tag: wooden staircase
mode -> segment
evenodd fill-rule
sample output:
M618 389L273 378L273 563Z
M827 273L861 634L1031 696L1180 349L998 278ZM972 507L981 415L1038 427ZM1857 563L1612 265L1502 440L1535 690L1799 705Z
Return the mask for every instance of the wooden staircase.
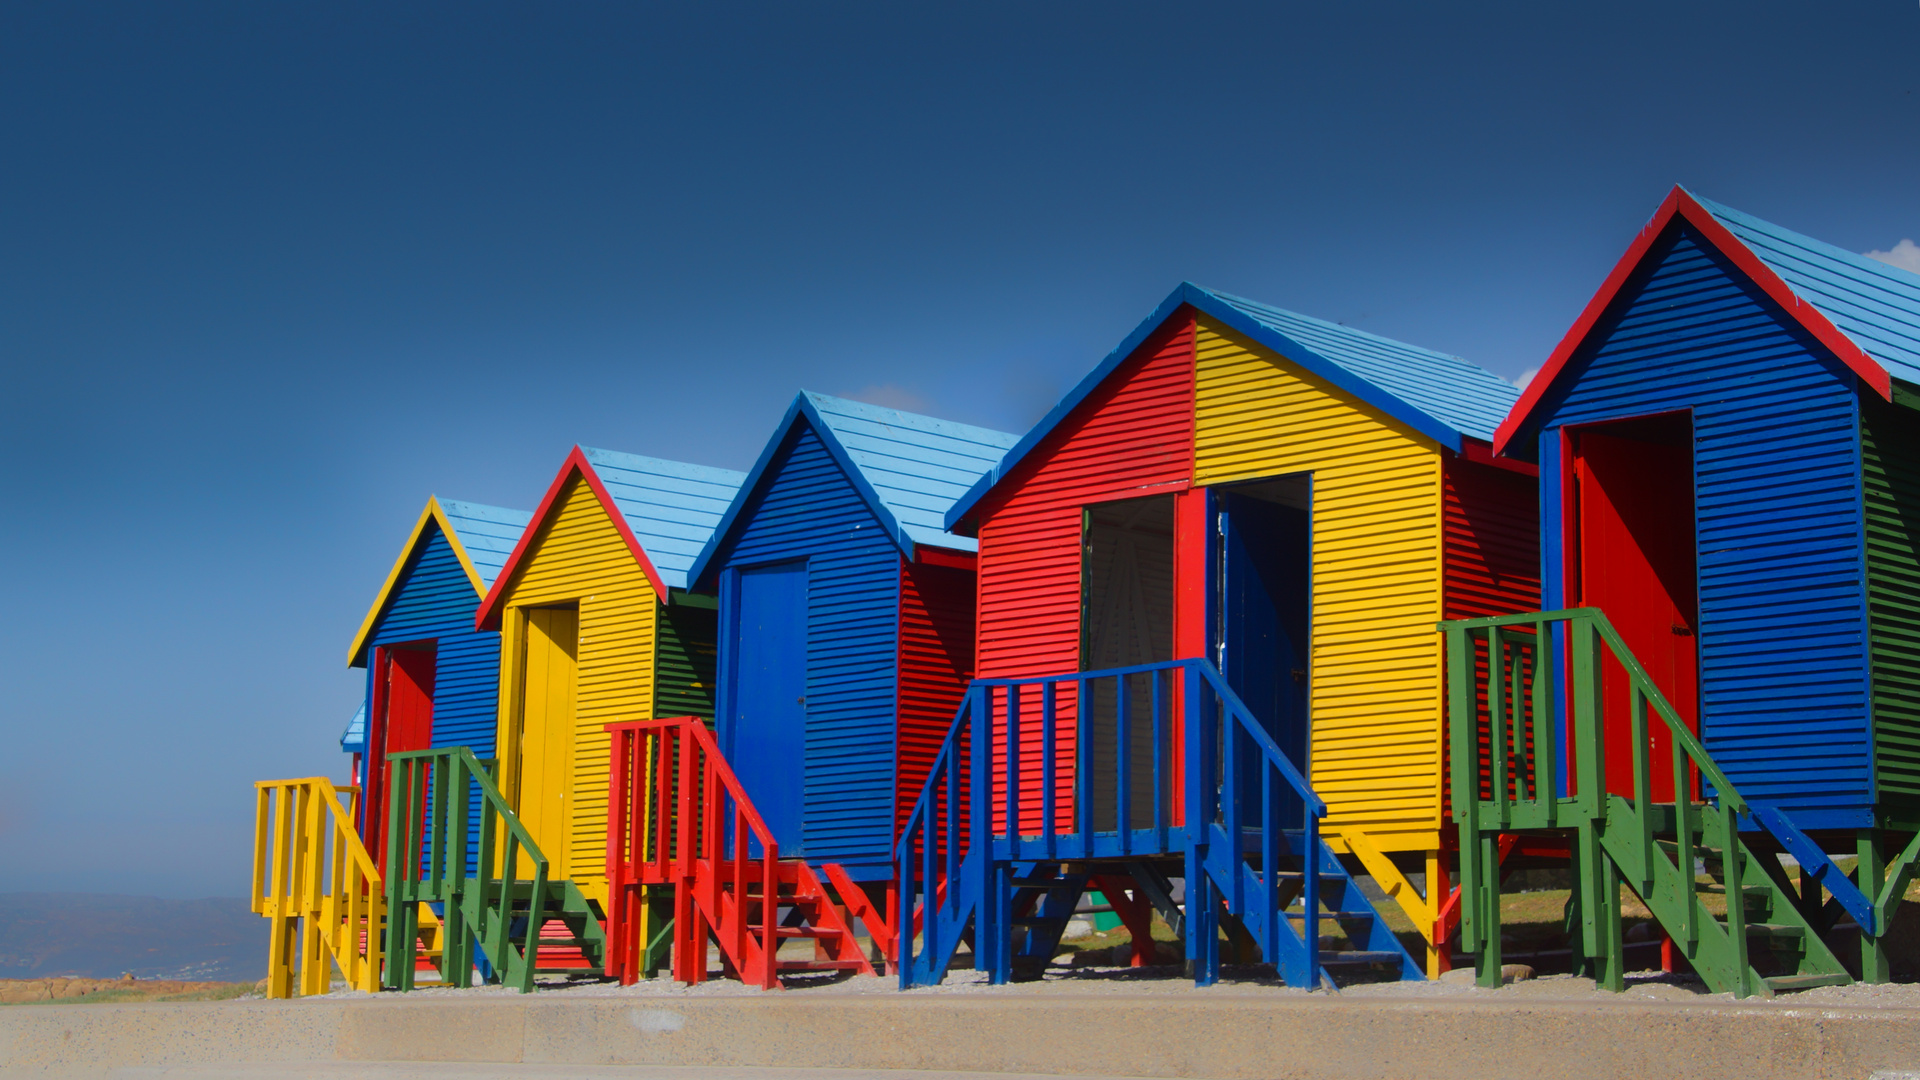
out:
M393 775L387 827L387 966L383 985L396 990L412 990L422 961L421 906L440 907L438 974L445 985L469 987L477 966L486 980L530 991L537 975L598 974L606 954L607 936L600 912L570 879L549 879L549 862L496 788L492 762L476 758L468 747L455 747L389 754Z
M974 680L896 845L898 950L901 987L937 984L945 977L959 943L971 936L977 965L997 984L1044 970L1081 893L1092 886L1123 900L1114 905L1133 934L1136 964L1154 962L1150 920L1156 910L1184 941L1188 971L1201 986L1219 978L1221 933L1246 944L1240 959L1263 958L1292 986L1321 987L1366 969L1417 981L1423 973L1319 833L1326 806L1213 666L1203 659L1194 659L1051 677ZM1170 879L1177 873L1187 885L1183 905L1173 904ZM1107 738L1116 751L1103 757L1090 751L1097 738ZM1332 927L1357 948L1331 951ZM916 926L915 899L932 896ZM1112 733L1093 731L1096 712Z
M354 828L353 800L359 792L354 786L337 787L324 777L256 782L256 825L250 890L252 910L270 920L266 997L277 998L328 993L335 963L352 988L372 993L381 979L386 902L381 876Z
M893 936L877 909L837 866L825 867L832 890L805 860L780 857L775 841L726 762L705 722L694 716L610 724L613 768L608 831L609 920L615 943L608 955L606 972L629 985L651 970L640 944L647 910L671 904L670 955L674 979L691 984L707 978L709 941L716 945L727 973L751 985L779 989L782 977L811 972L876 972L857 939L848 916L865 923L878 941ZM806 955L794 956L796 941L812 944Z
M1584 608L1440 623L1448 644L1448 708L1453 812L1460 829L1461 945L1475 957L1479 983L1496 986L1500 978L1500 865L1517 838L1559 835L1572 853L1574 953L1582 968L1608 989L1624 989L1625 966L1619 888L1623 883L1646 905L1686 962L1715 991L1742 997L1852 982L1772 853L1755 853L1740 832L1773 832L1784 848L1826 862L1825 885L1870 935L1883 931L1885 911L1904 891L1920 839L1897 861L1884 896L1871 902L1775 809L1746 802L1666 700L1598 609ZM1602 670L1614 664L1625 674L1626 701L1611 703L1630 740L1631 783L1608 786ZM1654 724L1671 750L1655 768ZM1564 776L1557 742L1567 734L1573 739ZM1534 661L1564 649L1565 666ZM1564 700L1555 696L1555 682L1566 682Z

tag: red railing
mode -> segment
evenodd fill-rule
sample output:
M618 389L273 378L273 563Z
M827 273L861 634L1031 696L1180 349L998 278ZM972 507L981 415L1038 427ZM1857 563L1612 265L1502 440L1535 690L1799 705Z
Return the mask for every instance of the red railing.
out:
M640 977L643 914L649 888L672 887L674 900L673 972L679 982L701 982L705 973L705 943L711 931L744 981L770 989L778 987L778 848L723 756L705 722L693 716L605 724L612 738L607 857L609 945L606 973L629 985ZM749 897L754 883L760 887L759 898Z

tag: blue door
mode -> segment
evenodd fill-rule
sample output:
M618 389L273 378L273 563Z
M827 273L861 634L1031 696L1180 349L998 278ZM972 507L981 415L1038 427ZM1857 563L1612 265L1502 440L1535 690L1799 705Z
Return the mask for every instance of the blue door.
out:
M782 855L802 856L803 797L805 773L805 715L807 627L807 567L802 561L740 571L736 593L735 645L726 754L740 782L773 835Z
M1273 494L1257 488L1219 492L1219 659L1223 676L1303 775L1308 774L1308 671L1309 513L1274 500ZM1290 787L1282 792L1281 815L1288 827L1300 827L1303 806ZM1242 792L1259 792L1258 769L1249 761L1239 782ZM1243 806L1242 814L1257 814L1257 806Z

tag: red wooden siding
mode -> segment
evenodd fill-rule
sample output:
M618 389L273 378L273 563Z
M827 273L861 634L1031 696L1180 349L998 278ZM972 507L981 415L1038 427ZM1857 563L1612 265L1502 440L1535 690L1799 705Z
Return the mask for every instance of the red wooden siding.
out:
M919 563L903 564L900 593L897 791L895 836L899 835L906 817L918 799L932 763L943 742L973 673L975 576L972 571Z
M1157 330L988 495L980 507L978 672L981 677L1041 676L1072 672L1080 668L1082 507L1087 504L1187 488L1191 482L1193 435L1193 316L1184 308ZM1056 734L1056 761L1070 766L1056 770L1056 807L1063 823L1070 821L1073 753L1072 701L1059 701L1060 732ZM1023 787L1032 792L1040 784L1039 695L1023 705L1023 717L1034 717L1023 738Z
M1448 456L1443 463L1443 613L1450 620L1539 610L1541 602L1541 585L1537 481L1532 476ZM1475 685L1485 687L1486 666L1482 644ZM1451 815L1450 791L1443 800L1443 815ZM1483 692L1480 704L1484 726L1485 705ZM1442 786L1449 774L1443 761Z

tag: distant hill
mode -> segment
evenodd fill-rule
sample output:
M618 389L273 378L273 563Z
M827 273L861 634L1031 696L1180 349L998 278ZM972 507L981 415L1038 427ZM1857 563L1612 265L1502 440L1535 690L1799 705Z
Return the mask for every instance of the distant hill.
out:
M0 893L0 978L37 978L53 976L115 977L129 971L137 977L205 981L253 981L265 976L268 921L250 912L247 900L223 898L175 900L119 895L50 893Z

